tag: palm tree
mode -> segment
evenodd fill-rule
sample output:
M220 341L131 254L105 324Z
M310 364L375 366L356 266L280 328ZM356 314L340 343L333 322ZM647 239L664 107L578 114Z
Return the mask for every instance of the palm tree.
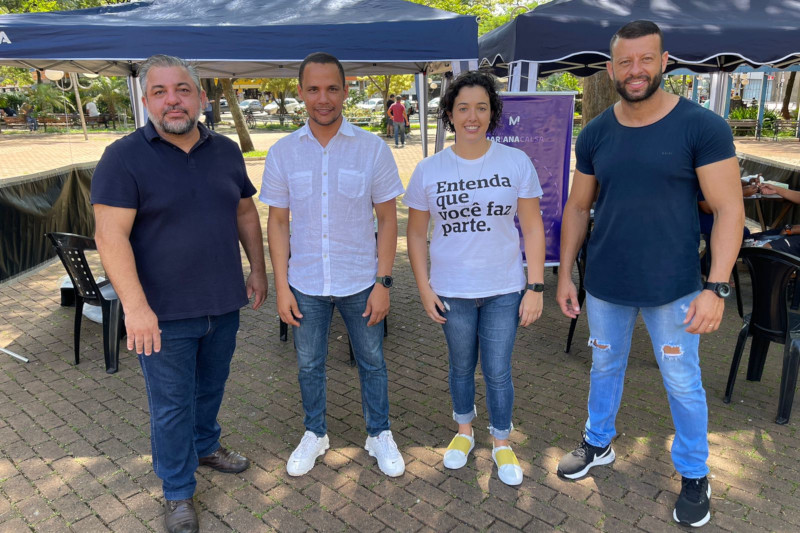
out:
M294 94L298 84L298 80L293 78L270 78L265 80L260 90L272 93L278 104L278 113L281 126L283 126L286 113L285 104L285 98L290 94Z
M92 82L91 90L92 96L88 97L88 101L92 101L105 107L111 118L114 128L116 128L117 108L124 108L130 105L127 83L125 79L120 77L106 77L100 76Z
M65 96L63 92L52 84L39 83L32 86L28 91L28 102L37 110L43 112L65 112L74 110L74 106Z

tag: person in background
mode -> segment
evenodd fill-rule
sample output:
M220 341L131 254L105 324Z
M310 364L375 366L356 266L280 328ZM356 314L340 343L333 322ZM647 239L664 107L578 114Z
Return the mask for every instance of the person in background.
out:
M545 239L539 203L542 192L535 169L525 152L488 140L487 133L495 129L501 117L502 103L496 89L497 81L492 75L475 71L464 73L453 82L441 99L440 116L448 130L456 134L453 146L420 162L412 175L404 200L409 209L407 241L409 257L424 309L429 318L443 327L449 354L449 385L457 431L444 454L444 467L457 470L465 465L475 444L473 422L477 414L475 403L475 371L480 360L486 388L486 403L493 442L492 457L498 469L498 479L509 485L519 485L523 478L523 471L510 445L514 391L511 360L518 325L527 326L540 317L543 306ZM528 264L527 281L523 266L519 235L514 220L515 214L519 216ZM428 227L431 217L435 222L430 244L430 278L428 274Z
M214 100L207 100L204 107L205 125L213 131L215 129L214 120L213 104Z
M395 147L405 146L405 130L408 119L404 105L401 99L399 97L396 102L387 109L387 115L393 123L394 137Z

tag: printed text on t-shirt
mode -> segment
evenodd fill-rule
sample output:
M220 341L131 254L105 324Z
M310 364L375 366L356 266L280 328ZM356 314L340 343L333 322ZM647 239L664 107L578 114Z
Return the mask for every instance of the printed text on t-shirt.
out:
M477 220L485 215L486 217L511 215L513 205L496 204L494 200L488 201L484 207L477 202L468 205L471 195L467 191L487 188L512 187L510 179L496 174L491 178L484 178L475 180L441 181L436 182L436 205L441 209L437 213L445 223L441 225L444 238L453 233L487 232L491 230L486 220Z

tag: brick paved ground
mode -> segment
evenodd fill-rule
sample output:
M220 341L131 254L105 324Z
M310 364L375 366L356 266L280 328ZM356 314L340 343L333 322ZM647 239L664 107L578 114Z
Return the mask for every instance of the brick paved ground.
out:
M394 435L408 465L404 477L386 479L362 447L365 439L356 371L347 366L347 338L340 318L335 318L330 337L328 400L331 449L309 474L298 479L285 475L284 463L302 433L302 414L292 346L279 342L274 293L258 313L245 308L225 400L220 415L224 443L250 456L254 466L240 475L225 475L200 468L196 499L203 531L393 530L410 531L490 530L495 531L675 531L670 511L681 486L668 454L673 432L668 407L649 341L641 321L636 327L616 439L617 462L578 482L564 482L553 474L559 457L577 443L584 418L590 363L585 317L579 321L571 354L562 353L569 324L553 302L554 275L548 271L544 314L537 323L519 333L514 356L516 400L512 441L527 477L518 489L500 483L492 464L482 383L479 388L475 457L459 472L444 471L441 456L453 432L448 393L445 343L441 330L423 315L401 237L398 249L389 336L385 342ZM147 402L137 359L124 352L119 374L104 374L100 325L84 322L82 364L72 366L72 309L59 307L57 286L64 268L53 262L41 270L0 286L0 345L32 359L25 365L0 353L0 531L163 532L160 483L151 470ZM713 519L704 531L797 531L800 526L800 453L797 446L799 411L787 426L775 425L782 347L772 346L762 383L747 382L741 370L732 405L721 402L740 319L730 304L721 330L702 339L702 363L709 404ZM406 181L420 154L418 143L394 152ZM57 138L36 152L43 157L59 152ZM248 162L249 175L259 184L261 162ZM6 165L7 138L0 139L0 160ZM405 225L406 210L400 209L401 226ZM267 209L260 207L265 226Z

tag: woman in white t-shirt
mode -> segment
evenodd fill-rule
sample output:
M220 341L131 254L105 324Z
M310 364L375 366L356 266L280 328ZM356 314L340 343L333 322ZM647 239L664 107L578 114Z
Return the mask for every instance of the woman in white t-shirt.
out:
M479 356L486 386L486 400L493 443L492 456L498 467L498 476L505 484L518 485L522 480L522 470L508 442L514 393L511 377L511 357L518 323L526 327L541 316L545 246L544 229L538 203L542 193L536 172L529 158L522 151L489 141L486 134L499 124L502 106L493 75L477 72L467 72L458 77L441 98L439 115L448 130L456 132L456 141L453 146L420 162L413 174L404 197L409 213L407 236L409 255L424 309L432 320L442 325L449 349L449 380L454 419L458 424L458 431L444 455L444 467L455 469L463 467L474 444L472 422L476 415L474 375ZM519 236L514 220L515 213L519 216L528 264L527 280L523 267ZM427 268L427 231L431 216L435 222L430 248L430 280Z

